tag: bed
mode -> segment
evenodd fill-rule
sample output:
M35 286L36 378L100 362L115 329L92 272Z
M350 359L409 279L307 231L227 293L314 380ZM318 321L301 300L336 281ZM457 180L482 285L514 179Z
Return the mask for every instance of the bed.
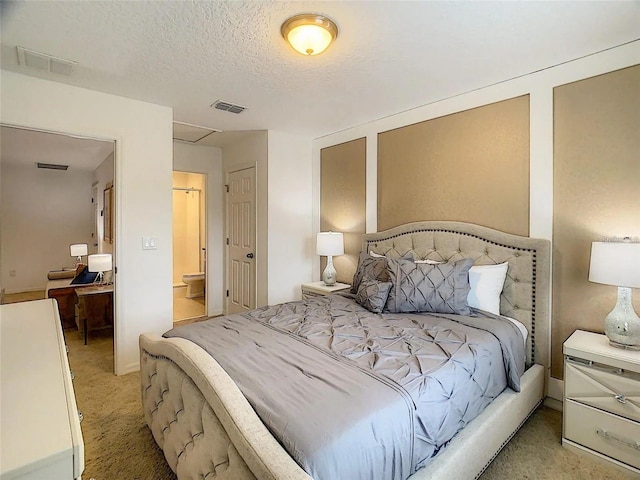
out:
M251 378L230 377L227 371L237 374L232 351L214 359L206 350L216 350L235 340L235 332L241 323L294 335L308 327L305 319L301 324L297 314L310 308L308 302L318 302L314 311L326 310L329 318L344 318L354 323L363 323L363 318L373 318L376 323L384 315L365 317L366 312L350 298L335 295L259 309L241 316L231 316L204 322L200 330L214 329L209 348L198 336L191 339L145 334L140 337L142 400L146 420L169 465L181 479L202 478L257 479L308 479L312 478L299 464L301 457L294 443L280 437L274 426L279 420L261 401L268 403L270 395L261 395L261 387L267 389L270 365L240 344L235 346L242 357L253 358L250 368L256 369L254 393ZM393 457L406 460L406 465L392 468L391 478L408 478L412 480L477 478L544 398L549 364L549 292L550 254L548 241L512 235L479 226L457 222L418 222L363 236L362 252L370 256L383 256L391 267L416 263L486 266L508 265L503 287L498 299L500 314L518 321L495 320L502 325L521 324L527 328L526 342L520 337L524 373L499 394L491 394L491 387L482 384L482 396L490 398L471 421L465 421L466 403L457 421L465 426L450 439L428 452L428 462L401 454ZM313 370L316 360L304 364L308 352L315 349L326 350L324 328L320 335L316 330L304 334L306 351L288 364L304 373L301 377L322 377L323 367ZM390 396L390 414L399 420L403 404L418 404L422 402L411 389L415 381L401 387L391 385L370 395L373 401L386 395ZM405 438L407 431L416 432L419 425L430 423L423 411L422 417L414 415L409 424L393 421L389 433L376 426L374 438L386 452L395 445L386 441ZM445 314L435 314L435 326L424 326L422 314L402 314L402 321L417 322L434 338L442 332L449 332L448 322L461 320ZM478 348L468 325L464 325L464 350L474 350L473 364L486 355L475 353ZM355 354L351 348L348 364L366 363L369 352L364 348ZM286 335L279 335L276 341L295 356L294 342ZM358 367L357 385L364 384L374 374ZM422 445L431 434L424 430L415 435L412 445ZM314 419L309 416L309 430L315 432L319 425L332 421ZM368 429L349 431L365 444ZM332 433L328 431L309 436L311 444ZM433 354L429 351L425 356L413 355L421 368L431 368L420 363ZM390 327L375 323L367 326L367 332ZM264 340L257 336L247 341L247 345L258 345ZM495 333L483 331L481 335L494 341ZM452 410L445 398L437 407ZM296 426L285 423L281 428L295 432ZM473 322L481 312L475 311L466 322ZM388 329L379 333L377 339L388 338ZM288 405L294 411L301 402L293 402ZM440 349L452 341L437 342ZM343 391L348 388L338 383L336 390ZM505 381L510 382L510 375L506 367ZM504 357L506 349L498 341Z

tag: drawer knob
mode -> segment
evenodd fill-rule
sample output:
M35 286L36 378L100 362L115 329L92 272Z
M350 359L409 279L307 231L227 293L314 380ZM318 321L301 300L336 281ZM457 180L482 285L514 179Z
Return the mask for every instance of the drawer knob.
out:
M625 395L621 394L616 394L614 397L617 401L623 404L627 404Z
M70 370L70 376L71 380L74 380L75 376L73 370Z
M78 417L80 424L83 420L83 416L82 412L78 410Z

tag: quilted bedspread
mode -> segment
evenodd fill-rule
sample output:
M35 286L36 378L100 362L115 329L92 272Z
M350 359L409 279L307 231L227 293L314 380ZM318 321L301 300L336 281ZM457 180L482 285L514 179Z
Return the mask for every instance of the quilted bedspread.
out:
M524 370L524 346L521 334L509 320L479 311L472 317L436 314L374 314L363 308L348 296L331 295L261 308L247 313L227 316L176 328L166 333L165 337L182 337L191 340L209 352L234 380L267 427L300 465L316 480L359 479L403 480L427 464L454 436L508 386L519 391L519 379Z

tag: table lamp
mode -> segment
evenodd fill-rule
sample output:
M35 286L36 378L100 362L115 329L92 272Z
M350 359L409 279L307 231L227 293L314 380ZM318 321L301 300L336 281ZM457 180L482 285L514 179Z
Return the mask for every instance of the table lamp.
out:
M88 256L88 272L99 272L95 283L102 285L104 284L104 272L112 270L112 254L94 254Z
M76 257L76 266L82 262L82 256L87 255L88 253L88 248L87 244L70 244L70 256Z
M590 262L589 281L618 287L617 303L612 311L605 317L604 332L607 336L611 345L622 348L640 350L640 319L634 310L632 303L632 288L640 288L640 243L633 243L629 241L621 242L592 242Z
M321 256L327 256L327 264L322 276L322 280L326 286L332 286L336 284L337 274L332 262L332 256L344 254L344 247L343 234L329 231L330 232L320 232L317 234L316 253Z

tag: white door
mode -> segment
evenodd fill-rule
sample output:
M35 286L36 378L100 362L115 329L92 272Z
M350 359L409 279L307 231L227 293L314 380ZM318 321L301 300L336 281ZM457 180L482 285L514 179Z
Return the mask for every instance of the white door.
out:
M254 309L256 305L256 263L255 254L256 232L255 195L255 167L228 173L227 216L227 240L228 244L227 267L228 277L227 310L228 314Z

